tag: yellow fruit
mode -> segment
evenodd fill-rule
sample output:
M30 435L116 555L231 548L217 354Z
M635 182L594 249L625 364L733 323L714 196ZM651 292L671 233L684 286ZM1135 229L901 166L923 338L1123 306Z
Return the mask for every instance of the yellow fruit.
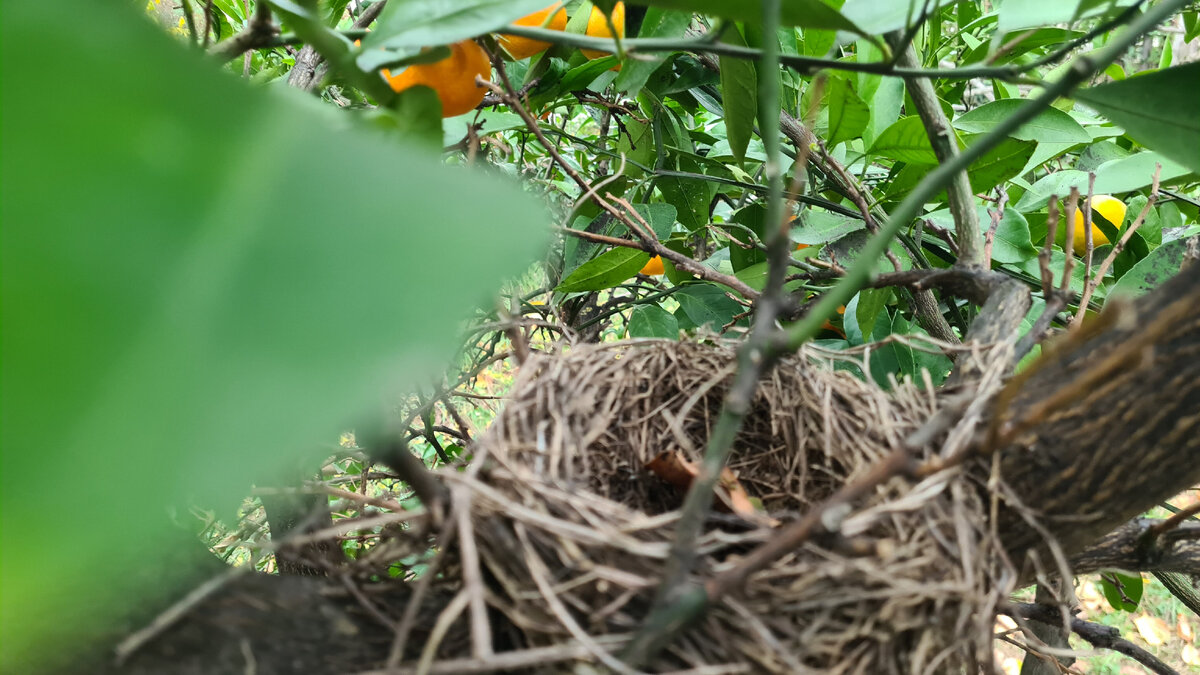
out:
M1093 195L1092 199L1093 219L1092 230L1093 246L1096 247L1110 243L1107 237L1094 221L1096 212L1101 215L1115 226L1120 228L1126 212L1126 205L1118 199L1108 195ZM1084 225L1084 209L1082 203L1075 213L1074 221L1075 229L1073 247L1076 254L1083 255L1086 251L1086 235Z
M559 2L514 21L515 26L542 27L551 30L564 31L568 19L565 8ZM551 45L547 42L511 35L502 35L498 38L499 43L514 59L519 60L527 58L548 49Z
M661 275L665 273L664 265L660 256L654 256L646 263L640 271L641 274L648 275Z
M463 114L475 108L482 102L486 89L475 84L476 74L490 82L491 68L487 55L481 47L472 40L466 40L449 46L451 53L449 57L433 63L413 65L394 76L386 70L382 74L397 93L414 86L427 86L435 91L442 104L442 117L451 117Z
M586 35L594 37L613 37L610 30L605 16L597 7L593 6L586 30ZM625 34L625 10L623 2L617 2L612 13L612 22L617 31L619 37L624 38ZM602 51L584 49L580 51L589 59L594 59L609 55Z

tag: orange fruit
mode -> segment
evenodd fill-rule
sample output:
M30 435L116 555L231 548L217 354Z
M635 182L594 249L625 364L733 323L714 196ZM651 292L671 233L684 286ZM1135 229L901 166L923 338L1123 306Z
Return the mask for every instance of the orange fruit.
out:
M451 117L463 114L475 108L482 102L486 89L475 84L476 74L490 82L491 70L490 61L482 48L471 39L450 45L451 55L434 63L413 65L406 68L396 76L385 70L381 73L397 93L414 86L425 86L434 90L442 103L442 117Z
M1091 202L1094 216L1097 212L1119 229L1121 227L1126 211L1126 205L1121 201L1109 195L1093 195ZM1083 255L1086 251L1086 234L1084 226L1084 206L1081 204L1075 213L1074 220L1075 230L1073 244L1074 251L1078 255ZM1093 217L1092 231L1093 246L1097 247L1110 243L1107 237L1095 223Z
M594 37L612 37L605 14L593 5L586 30L586 35ZM613 25L616 29L619 37L624 38L625 34L625 10L623 2L617 2L611 16ZM582 49L582 53L589 59L594 59L609 55L602 51Z
M567 16L566 11L559 2L514 21L514 25L533 27L543 27L550 30L564 31L567 23ZM512 35L501 34L498 40L501 46L516 60L528 58L549 48L551 43Z
M640 271L640 274L649 275L663 275L665 271L663 262L660 256L653 256L643 267Z

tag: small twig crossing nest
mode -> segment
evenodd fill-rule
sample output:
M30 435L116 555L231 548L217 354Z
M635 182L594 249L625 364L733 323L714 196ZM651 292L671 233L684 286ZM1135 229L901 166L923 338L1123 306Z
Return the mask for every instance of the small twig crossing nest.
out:
M578 347L563 355L539 357L525 366L504 411L476 446L479 474L446 473L454 492L469 491L473 548L485 580L466 584L456 570L475 566L469 560L447 572L444 583L498 611L510 625L472 634L513 634L524 650L571 644L561 652L621 671L611 656L640 625L660 580L682 494L645 469L645 463L667 450L698 459L733 371L733 348L654 340ZM1012 585L994 536L986 530L987 489L955 468L915 483L898 477L886 482L833 529L837 533L809 543L749 579L742 593L720 599L701 622L648 669L653 672L728 665L726 672L823 672L890 673L952 672L990 662L994 604ZM779 364L761 384L730 463L741 483L775 520L791 520L896 448L934 416L942 404L931 392L903 382L888 393L820 359L818 350L807 349ZM720 514L700 541L702 578L729 568L749 549L772 536L772 528ZM954 429L941 430L917 455L948 454L967 440L979 416L968 411ZM471 651L482 666L493 646L474 644ZM545 662L544 672L565 672L571 665Z

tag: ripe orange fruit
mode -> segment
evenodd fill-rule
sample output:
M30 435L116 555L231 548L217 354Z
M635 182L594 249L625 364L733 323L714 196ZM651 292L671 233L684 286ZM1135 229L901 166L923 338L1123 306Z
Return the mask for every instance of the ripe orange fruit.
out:
M482 102L486 90L475 83L476 74L490 82L491 68L487 53L471 39L450 45L451 55L435 63L411 65L395 76L386 70L382 73L396 93L414 86L425 86L434 90L442 103L442 117L451 117L463 114L475 108Z
M1109 195L1093 195L1091 203L1094 217L1097 212L1117 227L1121 227L1126 211L1126 205L1121 201ZM1083 255L1086 251L1086 234L1084 226L1084 209L1082 203L1075 213L1074 220L1075 230L1073 244L1074 250L1077 255ZM1092 236L1094 248L1111 242L1099 227L1093 221L1092 228Z
M612 37L605 15L593 5L586 30L586 35L594 37ZM624 38L625 34L625 10L623 2L617 2L611 16L613 25L616 29L619 37ZM594 59L609 55L602 51L582 49L581 52L589 59Z
M566 11L559 2L512 22L518 26L541 27L551 30L564 31L568 20ZM511 35L502 34L499 38L499 43L514 59L519 60L527 58L548 49L551 45L547 42Z
M643 267L640 271L640 274L649 275L663 275L665 271L663 262L660 256L653 256Z

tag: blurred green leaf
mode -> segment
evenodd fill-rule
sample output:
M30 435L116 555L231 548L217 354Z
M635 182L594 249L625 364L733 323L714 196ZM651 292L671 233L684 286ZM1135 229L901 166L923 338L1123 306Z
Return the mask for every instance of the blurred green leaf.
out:
M600 290L611 288L632 277L649 261L651 255L643 250L621 246L608 250L591 260L581 265L562 281L554 290L563 293Z
M3 344L2 606L3 672L38 672L67 645L83 644L112 612L125 608L137 566L169 530L164 509L180 500L231 507L253 482L268 480L285 460L326 441L379 405L381 395L436 373L451 354L459 322L494 289L501 276L522 271L542 247L549 214L518 187L467 169L446 167L437 155L351 123L333 125L294 92L255 91L156 29L136 8L74 1L52 13L36 2L6 4L1 36L4 86L22 94L3 98ZM43 476L48 456L74 504L71 530L30 548L28 536L47 527ZM78 78L70 85L70 105L33 105L63 98L62 75L86 63L105 76ZM35 654L39 668L18 667Z
M457 0L450 2L439 0L405 0L401 2L389 2L380 15L373 30L362 40L365 48L407 49L450 44L491 32L519 18L543 8L549 3L545 0Z
M1200 78L1200 61L1169 68L1119 81L1076 91L1073 98L1087 104L1109 119L1125 128L1129 137L1196 172L1200 172L1200 96L1192 95Z

